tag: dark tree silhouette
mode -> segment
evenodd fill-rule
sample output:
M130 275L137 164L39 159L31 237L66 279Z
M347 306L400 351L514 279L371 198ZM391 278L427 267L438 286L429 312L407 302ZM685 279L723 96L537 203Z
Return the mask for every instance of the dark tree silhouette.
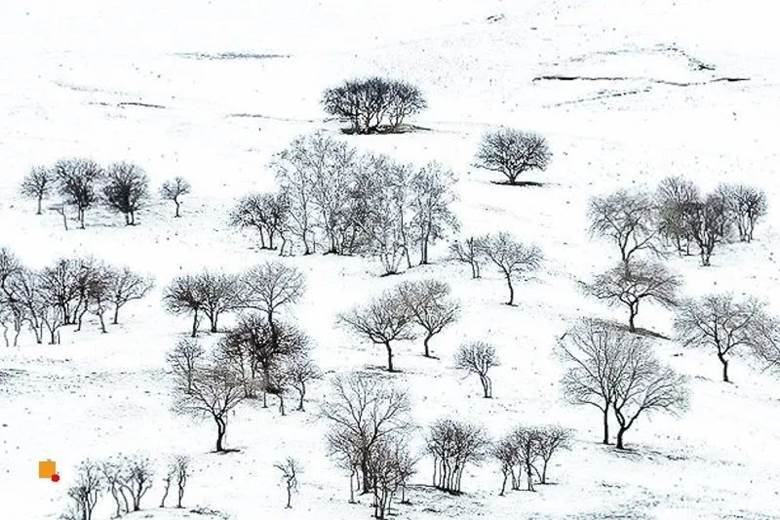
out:
M631 193L623 189L610 195L591 199L589 209L590 230L592 234L604 237L614 242L620 251L622 261L627 264L633 255L642 250L658 251L656 244L658 229L656 222L656 206L652 198L642 193Z
M433 336L442 332L445 327L457 321L460 311L460 305L450 297L450 288L448 284L434 279L425 279L411 282L403 282L396 287L400 298L412 316L413 321L424 331L423 343L425 357L431 357L429 343Z
M20 193L26 197L35 199L37 202L37 215L42 215L42 201L49 196L56 181L54 173L51 169L41 166L34 166L31 170L24 178L20 187Z
M103 177L104 171L97 163L89 159L74 158L57 161L54 168L58 188L66 203L75 206L77 210L77 214L81 229L85 229L85 212L94 205L97 200L95 189L97 184Z
M188 181L181 177L177 177L164 182L160 190L161 197L165 200L169 200L173 202L175 206L175 217L180 217L180 207L182 203L181 198L183 196L191 193L191 186Z
M482 385L484 398L492 398L492 381L489 375L489 369L500 365L495 349L492 345L479 341L475 341L461 346L455 356L455 367L477 375Z
M540 248L533 246L528 246L516 241L508 232L501 232L495 235L487 235L479 240L480 248L484 256L497 267L505 279L509 290L509 296L508 305L514 305L514 298L515 294L513 282L514 278L536 269L540 266L543 258Z
M544 171L550 162L552 155L545 138L537 134L508 128L503 128L487 132L482 138L475 160L476 167L503 174L511 185L521 184L516 179L525 172L536 170Z
M135 164L124 162L118 162L109 166L105 174L103 190L103 194L106 205L114 211L124 214L126 225L135 225L135 213L147 203L149 198L149 181L143 170Z

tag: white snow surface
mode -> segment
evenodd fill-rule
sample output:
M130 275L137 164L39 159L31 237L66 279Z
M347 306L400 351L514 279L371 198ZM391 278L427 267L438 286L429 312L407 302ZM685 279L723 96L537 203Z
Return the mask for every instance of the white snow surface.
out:
M689 295L728 290L758 296L780 314L777 250L780 243L780 193L777 127L780 116L780 51L776 3L756 0L535 1L465 0L210 0L3 0L0 9L0 241L31 267L41 267L64 255L89 255L155 275L158 288L144 300L127 305L123 323L102 336L92 322L80 334L66 329L61 346L38 345L26 334L18 348L0 348L0 518L11 520L55 519L64 508L75 465L84 458L140 452L161 460L176 452L193 456L195 470L184 502L226 513L232 519L356 519L370 516L369 498L348 505L348 480L325 455L324 426L314 412L329 390L325 381L312 388L307 413L280 414L255 403L243 403L231 421L226 443L240 452L214 455L212 424L173 415L165 354L189 324L162 311L161 289L175 275L207 267L236 272L273 256L227 225L227 211L240 194L274 188L270 158L298 135L322 129L364 150L377 150L416 164L438 159L458 173L458 214L466 234L505 230L544 249L544 269L519 287L517 307L502 306L505 288L498 274L486 269L484 280L472 280L464 267L446 262L443 244L433 251L434 264L384 279L372 259L319 256L286 258L307 275L307 293L293 315L316 342L315 359L330 374L359 368L381 372L383 352L337 328L334 316L398 281L432 275L449 281L464 307L462 320L432 341L439 361L422 358L418 341L398 344L395 380L409 389L420 427L448 414L483 424L496 437L518 424L559 423L575 428L573 449L558 456L550 473L556 484L499 498L499 472L491 462L467 469L462 497L445 496L429 488L431 461L423 457L410 496L411 504L398 507L398 518L780 518L780 383L746 358L732 362L733 385L719 382L719 363L709 352L689 350L672 341L657 341L656 351L664 361L691 378L692 402L685 415L641 417L626 439L634 450L625 454L600 445L599 412L563 403L558 386L561 368L551 349L570 322L584 314L622 319L622 309L610 309L583 296L576 285L617 260L611 246L586 234L585 212L588 198L623 186L651 190L663 176L683 174L708 189L724 181L752 183L766 190L772 207L753 243L728 245L717 250L711 268L700 268L695 258L669 258ZM90 211L86 230L63 230L56 214L35 217L33 203L17 196L19 182L31 166L70 156L88 156L100 161L129 160L143 165L155 185L178 174L194 184L179 220L162 201L138 215L139 226L125 227L118 216ZM322 90L350 76L385 74L412 80L424 90L431 106L414 123L429 130L393 136L340 136L338 122L327 120L319 105ZM515 188L493 184L494 176L471 166L477 140L486 129L503 125L538 131L549 139L555 157L540 187ZM477 382L453 370L452 353L462 339L487 339L496 345L503 365L495 369L495 400L480 399ZM274 463L289 454L298 457L306 467L292 510L287 510ZM154 509L160 493L157 483L143 512L127 517L174 520L209 516ZM671 336L671 313L653 306L642 309L640 323ZM55 483L35 478L38 459L56 459L63 479ZM534 77L553 74L624 78L592 81L534 81ZM104 497L94 519L111 518L110 498ZM242 59L196 59L223 53L253 54ZM708 82L724 76L750 78L742 82ZM716 68L696 70L690 58Z

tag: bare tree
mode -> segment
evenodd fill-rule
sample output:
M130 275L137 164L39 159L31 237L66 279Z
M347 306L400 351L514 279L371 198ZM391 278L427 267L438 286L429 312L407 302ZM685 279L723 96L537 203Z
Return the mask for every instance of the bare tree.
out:
M298 407L298 411L304 411L304 401L307 390L307 385L311 382L322 378L322 373L313 360L312 361L305 351L292 357L285 367L285 370L290 386L295 389L299 396Z
M175 217L180 217L180 208L182 201L179 199L183 196L191 193L191 186L189 182L183 178L178 176L170 180L164 182L160 190L161 197L165 200L171 200L175 205Z
M624 190L620 190L610 195L591 199L588 214L590 222L590 230L592 234L604 237L614 242L620 251L622 262L627 264L635 253L644 250L659 252L656 243L658 228L656 221L656 206L652 198L642 193L632 193Z
M193 380L200 362L204 356L205 352L197 340L191 339L182 339L177 342L175 346L167 356L167 361L173 372L180 380L180 385L186 393L192 393Z
M350 121L352 132L359 134L369 134L383 132L393 133L400 132L407 117L423 110L426 106L426 102L420 90L415 86L402 81L378 77L346 81L341 86L327 89L323 95L322 103L326 112Z
M144 496L153 485L154 472L151 461L148 457L137 455L124 458L121 464L121 476L118 482L121 489L125 492L130 499L130 503L132 507L131 511L139 511L141 508L141 502Z
M177 488L177 508L183 508L182 503L187 483L191 473L191 459L185 455L175 455L172 465L172 468Z
M399 340L409 340L414 339L415 335L412 328L413 316L396 292L387 291L364 306L358 307L347 313L338 314L338 323L355 333L366 338L375 344L384 345L387 353L387 372L394 372L392 342Z
M461 493L463 471L468 464L478 464L488 454L489 442L486 434L481 427L452 419L440 419L431 426L426 441L427 451L434 459L433 485L437 488L456 495Z
M449 231L457 231L460 223L451 208L452 203L457 200L457 196L452 187L455 182L454 173L437 163L433 162L415 172L410 181L412 216L413 236L419 247L421 265L429 263L429 246L446 237Z
M483 255L494 264L505 278L509 291L508 305L514 305L514 293L513 279L538 268L542 261L543 257L540 249L534 245L528 246L517 241L507 232L501 232L496 235L487 235L479 240Z
M31 170L25 177L22 182L20 188L20 193L25 197L32 198L37 201L37 215L42 215L42 201L50 195L53 186L56 181L55 176L52 170L46 167L40 166L34 166Z
M232 370L213 365L196 367L191 387L189 393L185 385L177 384L177 400L174 407L177 412L189 414L195 416L204 416L213 420L217 426L216 452L225 452L223 441L227 429L229 413L245 399L244 383Z
M742 348L762 350L766 338L761 333L760 325L766 318L763 304L753 298L739 300L729 294L716 295L712 294L696 299L689 299L682 302L675 320L675 326L680 340L687 347L701 347L713 349L721 363L723 382L729 382L728 369L730 357Z
M73 520L92 520L93 514L95 508L99 497L103 490L102 482L99 465L93 461L88 459L81 462L76 469L76 474L73 485L68 490L68 496L74 501L74 508L77 515Z
M447 326L457 321L460 311L460 305L450 297L450 288L448 284L434 279L425 279L417 281L400 283L396 288L402 301L411 315L414 322L425 331L423 341L425 357L431 357L429 342L435 335L440 333Z
M686 221L688 237L698 246L702 266L709 266L711 257L716 245L722 242L729 236L731 223L729 219L725 200L717 194L710 194L701 202L691 205L688 210Z
M535 170L544 171L553 157L545 138L537 134L508 128L501 128L486 133L481 140L475 160L476 167L503 174L511 185L522 184L517 182L517 178L525 172Z
M535 491L533 477L536 470L537 458L539 457L540 433L537 428L531 427L519 426L513 430L510 437L515 446L517 457L516 461L519 467L517 475L518 481L523 471L526 476L526 491Z
M89 159L74 158L57 161L54 167L55 174L59 191L67 203L76 207L81 230L85 228L85 213L97 200L95 189L97 183L103 176L103 169L95 162Z
M765 364L765 369L780 372L780 318L767 316L763 320L757 323L756 332L758 339L754 345L752 345L754 355Z
M129 302L141 299L147 295L154 285L153 279L149 276L143 276L135 273L127 267L119 269L113 269L110 274L107 300L114 306L113 324L118 324L120 309Z
M200 322L200 313L205 305L203 296L198 278L192 275L185 275L174 278L164 291L163 301L168 311L176 315L192 313L193 321L191 331L191 337L196 337Z
M558 343L558 353L565 365L565 371L561 383L564 396L572 404L582 404L594 406L601 411L603 419L603 444L609 444L609 413L615 399L614 386L615 371L620 361L621 351L628 349L630 345L642 341L640 337L621 331L601 321L593 319L581 319L577 324L570 328Z
M500 365L495 349L492 345L481 341L475 341L461 345L455 357L455 367L477 375L482 385L484 398L492 398L492 381L489 375L489 369Z
M631 344L622 352L620 364L616 368L613 386L614 391L613 410L619 426L616 439L616 448L624 449L624 436L639 416L645 413L660 412L674 413L687 409L688 393L685 379L677 374L670 368L662 366L655 358L649 347L643 341Z
M331 398L322 404L321 415L331 423L328 441L332 454L340 458L346 454L348 460L354 460L362 476L362 488L364 493L368 493L372 489L371 474L369 468L371 452L378 444L391 436L402 434L410 428L409 418L410 404L406 392L381 379L375 378L368 374L353 373L334 377L332 384Z
M679 177L667 177L660 182L655 195L655 203L658 210L658 221L659 233L668 241L672 242L679 253L689 255L691 242L689 221L693 210L700 201L701 197L698 187L692 181Z
M260 249L277 249L273 239L279 237L284 238L288 225L290 202L286 192L277 193L257 193L244 196L233 209L230 216L231 224L238 227L256 230L260 237ZM284 253L283 246L280 255Z
M392 501L400 489L402 496L401 501L405 501L404 494L407 480L414 472L414 466L416 462L411 456L406 448L407 440L396 436L390 436L377 443L370 452L368 468L373 493L374 507L374 518L383 519L392 513Z
M499 463L502 477L502 482L499 496L505 496L507 482L511 477L511 488L516 490L518 477L515 473L515 467L518 463L518 459L519 455L516 443L510 434L500 439L491 446L490 451L491 456Z
M569 449L572 433L570 429L555 425L547 425L537 429L537 440L538 444L537 449L539 457L542 459L542 467L539 478L541 484L547 484L548 466L553 456L561 450Z
M451 258L460 262L469 264L471 268L472 279L480 278L480 264L483 259L482 246L479 239L474 237L469 237L462 242L456 241L450 244L450 250Z
M126 225L135 225L135 213L147 203L149 198L149 180L142 168L134 164L126 162L119 162L110 165L104 176L103 196L106 204L110 209L124 214Z
M257 310L265 313L269 324L274 325L274 314L281 308L298 302L305 292L305 279L301 272L294 267L286 265L280 262L265 262L249 270L242 278L242 282L245 288L245 307Z
M274 467L282 473L281 478L286 488L287 498L286 509L291 509L292 493L298 489L298 475L302 472L300 463L294 457L287 457L284 461L274 464Z
M604 300L610 305L624 304L629 310L629 331L636 332L635 319L639 311L640 302L645 300L654 302L666 308L673 308L678 302L677 293L681 283L680 279L659 262L649 262L641 260L635 260L628 264L623 263L595 277L591 283L584 285L586 292L599 299Z
M724 201L731 220L736 224L739 237L741 241L752 242L756 222L766 215L768 208L766 193L758 188L742 184L724 184L719 186L716 192Z
M296 356L304 353L308 347L309 338L296 327L278 321L272 326L263 315L248 314L241 317L237 325L229 331L224 340L225 351L236 367L245 366L249 373L242 373L245 382L254 386L258 376L262 376L263 406L267 407L267 393L276 394L278 389L274 376L287 373L278 371L282 364ZM248 397L253 396L249 392Z

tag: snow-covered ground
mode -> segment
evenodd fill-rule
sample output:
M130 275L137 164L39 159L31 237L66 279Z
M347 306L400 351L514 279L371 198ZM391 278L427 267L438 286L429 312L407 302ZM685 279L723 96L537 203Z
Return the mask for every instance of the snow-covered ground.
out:
M517 307L502 306L505 288L496 272L474 281L463 266L446 263L444 245L433 251L434 264L401 275L403 280L432 275L450 281L464 308L462 320L432 341L440 361L423 358L415 341L398 345L396 378L412 395L415 422L423 427L441 416L455 415L482 424L496 437L519 423L557 422L575 428L575 443L552 467L553 486L498 497L499 473L493 462L468 469L462 497L445 496L428 488L431 461L423 459L401 518L780 518L778 447L780 440L780 383L746 359L733 362L733 385L718 382L718 361L707 352L684 350L675 342L657 342L660 357L691 378L692 402L686 415L642 417L628 435L630 454L601 446L598 413L562 402L557 384L562 369L551 348L569 323L581 315L624 316L583 296L575 284L617 261L610 247L586 234L585 211L589 197L623 187L649 189L665 175L685 175L707 189L723 181L748 182L767 190L771 208L752 245L728 245L716 251L711 268L700 268L695 258L670 258L670 266L684 276L687 295L725 289L756 295L780 315L777 251L780 241L777 123L780 118L780 57L775 28L780 8L761 0L546 1L358 0L298 1L112 0L4 0L0 10L0 239L30 267L42 267L62 255L89 255L155 275L158 287L145 300L128 304L123 323L102 336L91 323L81 332L64 331L62 346L38 346L26 335L18 348L0 347L0 519L55 519L66 503L64 492L80 459L139 452L161 459L173 453L190 453L196 467L184 502L224 512L237 520L260 518L352 519L369 516L368 500L348 505L348 479L325 457L324 426L313 413L329 388L324 382L312 389L308 413L279 414L254 403L242 404L229 427L227 443L241 452L212 454L213 426L173 415L164 355L189 324L162 311L161 289L174 275L206 267L237 271L272 257L227 224L227 211L239 195L275 186L268 160L297 135L322 129L362 149L382 151L407 162L442 161L458 174L458 214L466 234L505 230L541 247L547 260L536 278L519 286ZM120 217L91 211L86 230L63 230L58 215L34 216L34 204L17 196L19 182L31 166L69 156L90 156L99 161L130 160L143 165L155 185L178 174L194 184L179 220L162 201L139 214L139 227L123 227ZM316 342L315 359L328 373L383 365L382 351L336 328L334 316L400 279L380 278L377 264L369 259L316 256L285 259L307 275L307 291L294 316ZM318 102L323 89L348 77L381 73L414 81L425 91L431 107L414 121L426 130L395 136L340 136L338 123L326 120ZM470 166L483 131L498 124L533 130L547 136L555 156L540 189L492 185L493 176ZM462 339L488 339L497 346L502 365L495 370L495 400L481 400L477 382L453 370L452 353ZM290 454L304 461L305 471L292 510L284 510L284 493L272 464ZM641 324L671 335L671 314L648 306L639 316ZM55 483L35 478L38 459L56 458L63 480ZM208 517L150 511L137 518L171 519ZM110 518L110 498L101 504L97 519ZM592 78L567 81L535 79L554 75ZM159 501L159 486L150 492L149 509ZM228 60L225 52L257 55ZM739 82L711 81L723 77L750 78Z

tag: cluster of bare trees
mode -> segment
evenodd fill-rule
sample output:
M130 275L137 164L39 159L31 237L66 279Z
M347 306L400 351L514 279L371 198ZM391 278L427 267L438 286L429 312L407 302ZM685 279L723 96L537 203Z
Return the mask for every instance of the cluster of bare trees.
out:
M455 364L456 368L478 376L483 390L483 398L492 398L493 387L492 380L489 375L490 369L500 365L494 346L482 341L473 341L460 346L455 356Z
M508 128L501 128L485 133L480 141L474 164L478 168L500 173L506 177L506 185L538 184L534 182L524 182L518 181L518 177L527 172L536 170L545 171L553 157L546 139L542 136L535 133Z
M450 246L450 254L452 259L469 265L474 279L481 277L481 265L487 263L494 266L506 282L509 293L507 305L514 305L515 295L515 283L518 278L526 276L540 267L543 259L543 254L537 246L525 244L517 240L509 232L501 232L494 234L488 234L453 242Z
M415 472L416 459L411 455L407 447L412 425L409 415L411 407L407 393L396 386L381 379L361 372L337 376L333 380L329 400L322 404L321 416L328 421L330 427L327 437L329 452L340 468L348 472L350 480L350 503L355 503L355 491L372 495L374 517L382 519L391 513L393 500L399 495L401 503L405 502L405 495L408 482Z
M125 514L141 510L142 501L155 482L156 471L154 462L146 456L138 454L127 456L119 455L102 461L86 460L81 462L77 468L73 485L66 491L71 501L68 510L60 516L61 520L92 520L96 507L101 496L109 494L113 500L114 510L113 518L118 518ZM172 457L165 467L162 479L163 493L159 508L164 508L172 485L177 493L177 508L181 508L187 483L192 472L190 458L184 455L177 455Z
M555 454L570 447L571 430L555 425L546 425L537 427L519 426L501 438L492 445L490 454L500 466L502 482L500 492L501 497L505 495L507 483L511 484L511 490L519 490L522 474L526 475L526 491L535 491L534 484L548 484L548 470L549 464Z
M278 192L250 194L239 201L231 213L231 220L234 225L256 231L259 236L261 248L279 249L280 254L290 254L297 249L307 256L321 250L327 254L372 256L380 260L385 274L397 273L404 262L407 268L429 262L429 247L459 227L451 206L456 197L452 188L454 178L453 173L436 162L419 167L398 163L388 157L374 154L362 154L345 143L320 133L297 138L273 163L279 185Z
M101 205L113 212L124 215L126 225L136 225L136 213L148 205L150 201L149 179L141 166L128 162L116 162L104 167L91 159L81 158L61 159L51 166L36 166L25 176L20 187L21 195L36 200L38 216L42 213L43 201L53 195L60 197L50 208L62 216L64 228L68 229L68 210L73 207L80 228L85 229L85 214L96 206ZM190 184L180 177L164 183L161 189L161 195L164 199L173 201L176 206L176 216L179 216L180 197L190 192Z
M427 103L419 88L405 81L379 77L344 81L343 85L325 90L322 99L323 107L327 113L348 121L351 125L350 132L358 134L397 133L404 131L404 121L410 116L420 112L426 108Z
M355 334L385 348L387 359L387 369L390 373L395 371L393 360L393 345L395 341L410 340L423 336L424 357L433 357L430 352L430 340L459 318L460 304L451 297L449 285L444 282L431 278L420 280L403 282L375 297L369 303L355 308L338 316L338 323L347 328Z
M570 403L592 405L601 411L604 444L610 444L609 424L610 411L618 424L616 443L617 449L624 449L625 434L635 423L640 416L658 412L676 413L686 410L688 399L688 390L685 378L659 362L645 338L617 328L608 323L593 319L582 319L565 334L558 344L558 352L565 366L562 387L564 395Z
M192 338L196 338L200 315L206 316L210 322L212 332L217 332L219 319L225 312L240 311L235 324L226 331L212 352L207 352L195 339L182 339L169 354L168 361L176 380L177 398L175 409L179 412L208 417L217 425L216 452L226 451L223 445L229 413L245 399L255 399L261 391L263 406L267 408L267 394L278 397L280 414L285 415L286 395L297 396L297 409L303 412L307 385L321 377L321 372L310 356L311 343L307 335L295 326L280 319L281 310L299 300L304 291L304 278L298 270L278 262L266 262L241 275L205 273L178 277L165 290L164 300L169 309L176 313L191 313L193 317Z
M621 190L607 196L592 199L590 209L591 231L614 241L620 250L622 263L628 264L635 253L644 250L660 255L667 246L673 246L681 255L691 255L693 246L697 250L702 266L709 266L712 255L717 245L735 238L748 243L753 239L756 224L766 215L768 207L766 193L756 187L740 184L721 184L712 193L704 195L692 181L681 177L669 177L661 181L654 196L641 193Z
M52 265L36 270L25 267L11 251L0 247L0 325L6 346L16 346L22 330L27 326L39 344L47 340L51 345L60 343L60 330L66 326L74 326L76 331L81 330L85 315L90 314L97 318L102 332L107 332L106 313L110 314L112 324L118 324L120 311L127 303L143 298L153 287L153 280L148 276L138 274L125 267L115 267L90 257L57 259Z

